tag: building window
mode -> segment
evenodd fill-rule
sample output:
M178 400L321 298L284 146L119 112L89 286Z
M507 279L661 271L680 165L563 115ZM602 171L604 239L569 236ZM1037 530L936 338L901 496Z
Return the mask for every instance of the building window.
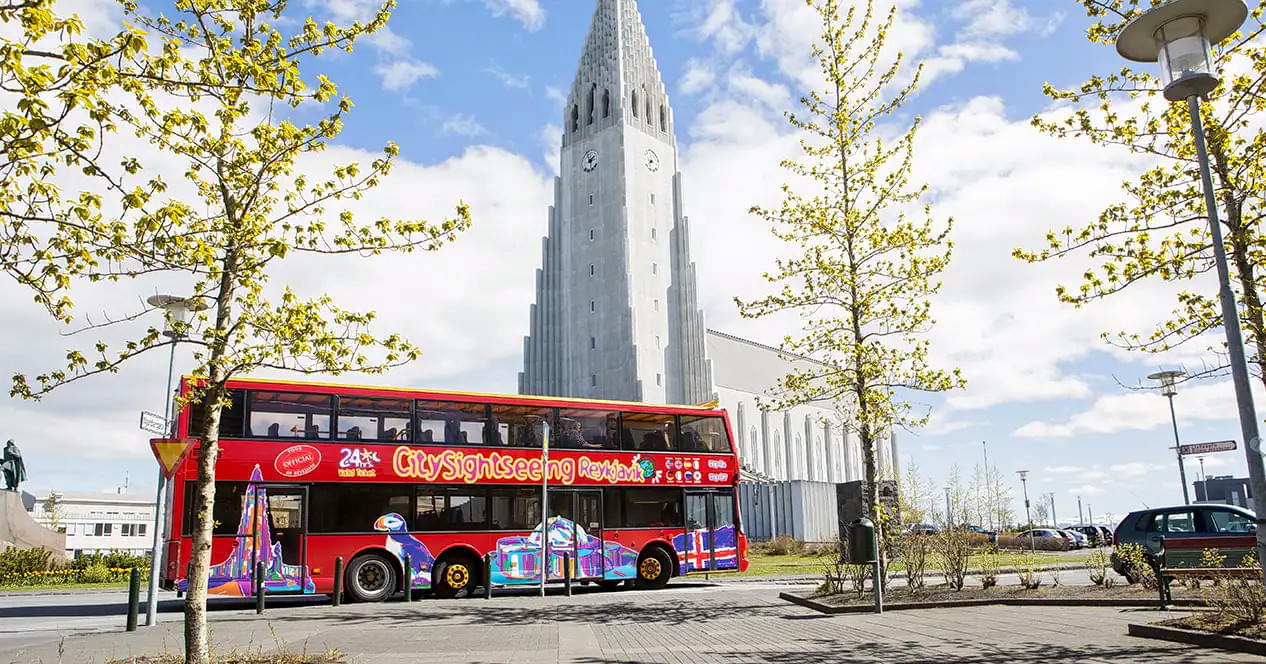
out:
M651 233L651 238L653 242L657 239L657 229L653 227L652 226Z
M578 130L579 126L579 113L578 106L574 105L571 111L571 129L573 132Z
M591 384L592 388L597 386L597 378L596 374L591 374Z
M654 311L659 311L659 302L658 298L653 300L653 305Z
M604 89L603 97L602 100L603 118L609 117L610 103L610 94L608 89Z
M657 275L657 263L653 262L651 271L652 275Z
M590 341L590 348L592 349L596 349L596 337L591 336Z
M590 273L591 277L596 275L596 268L594 264L590 264Z
M666 109L664 105L661 105L659 111L660 109L660 126L661 130L665 131L667 130Z
M656 201L655 193L651 193L650 196L650 203L653 207L654 206Z
M591 193L588 197L590 207L591 206L592 206L594 202L594 198L592 194Z
M590 305L591 312L596 312L596 301L591 300Z
M588 96L587 103L587 117L586 124L591 125L594 120L595 99L596 89L596 84L591 86Z
M656 334L655 341L656 345L656 349L660 349L661 347L661 336L657 335Z
M662 374L657 372L656 377L656 385L658 386L662 386Z
M637 91L633 90L631 93L631 103L632 113L634 118L639 118L638 103L638 98Z
M595 230L590 228L589 233L589 240L594 242L595 238Z

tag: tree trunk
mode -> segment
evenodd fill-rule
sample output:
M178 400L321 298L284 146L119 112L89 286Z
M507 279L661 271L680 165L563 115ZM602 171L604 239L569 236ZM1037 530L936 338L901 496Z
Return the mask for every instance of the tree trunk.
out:
M210 660L208 629L206 619L206 605L211 557L213 522L213 507L215 499L215 467L218 456L218 434L221 411L219 400L224 391L222 377L217 376L218 370L212 369L211 383L203 397L205 417L198 454L198 473L195 489L195 516L192 530L191 565L187 582L187 597L185 607L185 660L187 664L208 664Z

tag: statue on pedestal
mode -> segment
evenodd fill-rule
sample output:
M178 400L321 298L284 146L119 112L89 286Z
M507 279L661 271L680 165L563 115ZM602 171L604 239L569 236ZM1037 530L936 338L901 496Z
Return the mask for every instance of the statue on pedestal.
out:
M3 460L0 466L3 471L5 489L9 491L17 491L19 484L27 479L26 471L21 453L13 441L9 439L3 451Z

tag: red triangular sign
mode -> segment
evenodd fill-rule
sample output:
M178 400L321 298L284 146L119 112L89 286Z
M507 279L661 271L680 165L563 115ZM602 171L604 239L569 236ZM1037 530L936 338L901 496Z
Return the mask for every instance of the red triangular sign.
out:
M197 442L197 439L173 439L157 438L150 441L151 448L163 471L165 477L170 479L177 468L184 460Z

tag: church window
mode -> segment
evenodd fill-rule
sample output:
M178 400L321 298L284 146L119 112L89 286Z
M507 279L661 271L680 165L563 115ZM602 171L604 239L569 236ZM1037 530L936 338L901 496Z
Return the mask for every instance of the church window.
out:
M588 198L589 205L591 205L592 206L594 202L594 198L592 194L590 194Z
M604 90L603 96L602 100L603 118L609 117L610 105L610 95L609 90L605 89Z
M657 229L653 227L652 229L651 227L651 238L654 242L657 238Z
M660 129L667 132L666 110L665 106L661 105L659 110L660 112Z
M590 341L590 348L592 349L596 349L596 337L591 336Z
M590 304L591 306L591 312L596 312L596 301L591 300Z
M594 264L590 264L590 275L595 277L596 273L596 268Z
M652 106L650 96L646 94L645 101L645 105L646 119L648 124L653 124L652 115Z
M597 378L596 374L591 374L591 384L592 388L597 386Z
M656 201L654 192L653 194L652 192L650 195L650 203L653 207L654 206Z
M651 267L652 267L651 271L652 275L657 275L657 263L653 262Z
M654 298L653 303L653 307L655 311L659 311L659 300Z
M655 339L656 345L656 349L660 349L661 347L661 336L657 335L656 335Z
M656 377L656 385L658 386L662 386L662 374L657 372Z
M577 131L579 127L579 111L577 105L573 105L571 116L571 131Z
M633 90L631 93L631 103L632 113L635 118L639 117L638 102L638 98L637 91Z
M586 122L587 125L592 125L594 118L596 86L597 85L593 85L589 92L587 101Z
M589 233L589 240L594 242L595 238L595 230L590 228Z

